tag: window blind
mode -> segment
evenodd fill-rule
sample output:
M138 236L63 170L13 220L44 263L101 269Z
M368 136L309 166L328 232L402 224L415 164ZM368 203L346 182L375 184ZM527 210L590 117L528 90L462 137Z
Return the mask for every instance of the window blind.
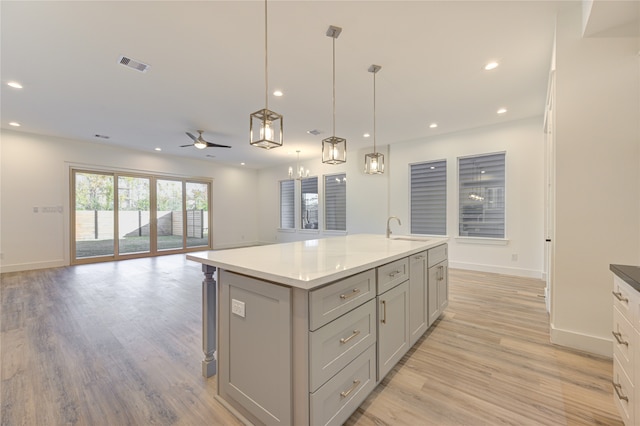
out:
M346 174L337 174L335 175L328 175L324 177L324 194L325 216L325 229L329 230L346 231Z
M293 229L295 226L294 197L294 185L295 181L290 180L280 182L280 227L283 229Z
M410 211L411 222L410 226L412 234L446 235L446 160L434 161L410 165Z
M301 179L301 195L300 199L301 205L301 220L300 225L302 229L318 229L319 218L318 217L318 177L313 177L309 178Z
M470 157L458 158L459 183L459 236L494 238L505 238L505 153L492 154Z

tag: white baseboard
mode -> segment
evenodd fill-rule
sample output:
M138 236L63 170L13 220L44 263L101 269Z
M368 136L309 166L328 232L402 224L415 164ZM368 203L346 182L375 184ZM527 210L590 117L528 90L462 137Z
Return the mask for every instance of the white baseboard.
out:
M0 273L15 272L20 272L22 271L33 270L51 268L67 266L69 265L63 260L48 261L44 262L36 262L17 264L4 264L0 265Z
M493 273L516 276L520 277L542 279L543 275L542 271L519 268L505 267L492 265L476 264L461 262L454 262L450 260L449 265L450 268Z
M568 330L557 329L551 323L550 328L550 339L553 344L564 346L607 357L611 358L613 355L613 344L611 340L595 336L588 335Z

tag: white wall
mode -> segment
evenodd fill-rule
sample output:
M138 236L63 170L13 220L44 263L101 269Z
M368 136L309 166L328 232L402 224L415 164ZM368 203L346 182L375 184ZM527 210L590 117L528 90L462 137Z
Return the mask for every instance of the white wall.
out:
M448 159L448 235L451 239L449 256L452 267L541 278L543 263L543 165L544 141L542 127L542 116L440 137L393 144L385 148L387 169L384 175L365 175L363 171L365 150L349 152L347 164L338 166L322 165L320 158L300 163L314 175L347 172L347 230L349 234L364 233L385 234L387 216L394 215L401 219L402 227L393 222L392 229L395 234L409 234L409 200L408 163L444 159ZM457 236L457 156L506 151L507 171L507 243L502 245L485 244L465 244L452 237ZM287 167L283 166L259 171L260 201L260 240L265 243L310 239L332 235L322 231L314 233L308 231L284 232L277 231L279 220L279 197L278 180L286 179ZM512 261L512 254L517 254L518 261Z
M392 145L390 203L394 214L402 219L401 233L410 233L409 188L409 164L447 159L447 233L449 237L449 258L451 267L538 278L542 277L544 243L543 227L544 201L543 197L544 187L543 177L544 169L544 140L542 128L542 116L489 127L407 143ZM500 246L489 240L456 238L458 234L458 193L457 158L461 157L496 152L505 152L506 170L506 241Z
M612 303L611 299L612 277L609 264L640 264L640 177L639 173L640 143L640 81L639 56L640 44L638 38L581 38L580 7L564 9L558 17L556 56L556 216L554 281L552 289L551 336L552 342L611 356Z
M257 207L256 171L218 165L212 162L167 156L160 153L148 153L123 149L110 146L12 131L3 129L1 134L0 161L0 233L1 271L3 272L69 265L69 168L71 164L122 170L139 171L180 176L195 176L212 179L213 239L215 249L255 243L258 239L256 211ZM62 213L43 213L42 207L58 207L62 207ZM38 207L38 213L33 212L33 207Z

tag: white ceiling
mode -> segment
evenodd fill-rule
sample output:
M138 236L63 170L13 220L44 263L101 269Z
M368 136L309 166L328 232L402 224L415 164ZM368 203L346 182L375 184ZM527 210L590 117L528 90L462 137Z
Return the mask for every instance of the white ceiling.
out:
M376 78L376 138L378 146L543 114L556 13L562 2L518 1L269 1L268 10L269 91L282 89L284 97L269 96L269 108L284 115L285 147L268 151L248 146L249 114L264 107L264 3L260 1L138 1L1 1L1 7L2 128L12 121L20 122L22 131L117 145L148 151L160 146L160 155L177 155L204 158L214 162L257 168L290 162L299 148L302 159L320 156L321 140L332 135L332 39L325 34L330 24L344 28L336 43L336 136L347 138L350 151L374 144L362 134L373 130L373 75L366 70L373 63L383 66ZM184 134L200 129L210 142L231 145L232 149L179 147L192 141ZM149 64L151 68L144 74L118 64L121 55ZM489 72L483 70L484 63L497 59L501 66ZM14 79L25 87L16 91L5 84ZM315 128L324 132L316 137L305 132ZM495 113L500 106L509 109L503 116ZM107 141L94 137L98 134L110 136ZM438 123L438 129L428 128L433 121Z

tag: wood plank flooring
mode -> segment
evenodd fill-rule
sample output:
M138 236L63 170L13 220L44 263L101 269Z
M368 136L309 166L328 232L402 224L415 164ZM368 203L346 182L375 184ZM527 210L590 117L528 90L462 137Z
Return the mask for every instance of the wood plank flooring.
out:
M153 258L2 274L0 286L0 424L5 425L241 425L215 400L216 380L201 377L201 265L186 261L183 254ZM450 270L450 304L444 315L401 361L348 421L349 425L622 425L613 403L611 380L611 360L550 345L542 295L543 282L491 274Z

